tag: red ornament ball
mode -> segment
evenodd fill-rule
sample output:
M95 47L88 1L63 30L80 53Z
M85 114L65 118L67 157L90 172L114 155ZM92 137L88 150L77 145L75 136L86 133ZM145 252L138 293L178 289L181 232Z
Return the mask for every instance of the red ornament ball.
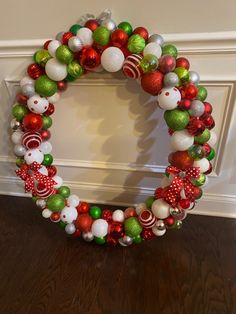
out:
M43 129L42 131L41 129L39 133L41 134L42 140L46 141L46 140L50 139L51 135L51 132L47 129Z
M44 43L43 48L43 49L47 50L48 48L49 43L53 40L48 40Z
M174 225L175 221L176 220L172 217L174 216L170 216L168 217L164 220L164 221L167 226L170 227L173 225Z
M80 55L79 59L81 66L88 70L91 70L98 66L100 62L100 56L95 49L91 48L87 48L83 49Z
M129 218L130 217L136 217L137 215L137 214L134 208L130 207L128 208L126 208L124 212L125 219Z
M130 55L125 59L122 70L123 70L123 72L126 77L135 79L140 78L141 74L142 76L142 71L139 65L142 59L143 58L139 55L137 54L133 54L131 55Z
M25 132L22 137L22 144L28 149L33 149L39 147L42 141L42 138L40 133L38 132L34 132L28 131L30 132Z
M185 87L185 98L188 99L192 100L195 99L198 93L198 89L197 88L194 84L191 83L189 84Z
M191 106L191 100L189 99L181 99L178 105L179 109L184 110L189 110Z
M44 74L44 69L40 67L41 66L35 63L31 64L30 64L27 69L27 72L30 77L35 80L39 78L40 76Z
M50 102L48 108L44 113L45 116L49 116L53 114L55 110L55 106L52 104Z
M163 85L163 74L159 71L158 70L156 71L144 74L141 79L141 85L143 89L143 90L152 95L158 95L159 91L162 89Z
M109 234L114 238L119 238L124 236L124 232L123 225L121 222L111 222L111 224L109 226Z
M70 38L74 36L75 35L71 32L65 32L62 37L61 42L63 45L67 45Z
M190 66L190 64L188 60L189 59L187 59L183 57L179 57L181 58L177 58L176 61L176 67L181 67L186 69L189 70Z
M59 222L60 220L60 213L58 212L53 212L50 217L50 220L53 222Z
M110 235L109 235L106 237L106 241L109 246L113 246L113 247L117 245L118 241L118 239L114 237L113 237Z
M192 135L195 136L200 135L205 129L205 125L203 121L199 119L197 118L199 117L194 117L190 118L190 121L187 127L188 132Z
M99 25L98 21L94 19L91 19L87 21L84 25L84 27L88 28L92 31L95 31L96 29Z
M211 147L208 143L204 143L202 146L204 153L205 157L206 157L210 154L211 150Z
M126 45L128 40L128 35L124 30L120 29L116 29L113 33L112 31L111 38L111 42L113 46L120 48Z
M41 129L43 125L43 120L41 116L41 115L33 113L28 113L23 119L23 128L27 131L37 131Z
M200 187L194 186L193 189L194 187L194 191L193 195L194 199L200 199L203 193L202 194L202 189Z
M113 212L111 210L107 209L106 209L104 210L103 211L101 217L103 219L107 221L108 222L112 221L112 216Z
M204 113L200 118L201 122L202 120L203 122L208 129L210 129L214 128L215 124L215 122L212 116L210 115L212 114Z
M18 93L16 97L16 101L21 104L27 105L28 97L20 93Z
M133 34L135 34L139 35L145 39L146 42L149 36L148 30L146 28L142 27L138 27L134 29Z
M141 237L145 240L150 240L154 238L155 237L154 233L153 233L151 228L148 229L144 228L143 229L141 233Z
M80 202L78 206L76 207L78 214L84 214L89 212L90 206L87 202L82 202L84 201Z
M207 102L204 102L205 109L205 113L211 114L213 109L211 104Z
M164 74L165 74L174 70L176 66L176 61L174 57L170 55L163 55L159 60L159 70Z
M168 157L169 163L174 166L182 170L186 169L187 168L192 167L194 162L193 158L190 156L189 155L187 151L178 151L171 153Z
M67 89L68 83L64 81L58 81L57 83L57 87L59 91L65 91Z
M85 213L85 214L78 215L77 220L76 218L75 224L76 228L77 228L82 232L89 232L91 229L91 225L92 227L93 220L91 216L89 214Z
M49 165L51 166L47 166L48 174L49 177L52 177L56 175L57 173L57 168L53 165Z
M76 229L72 236L76 238L80 237L81 235L81 231L78 229Z
M191 203L189 199L181 199L179 202L179 206L184 209L188 209L190 207Z

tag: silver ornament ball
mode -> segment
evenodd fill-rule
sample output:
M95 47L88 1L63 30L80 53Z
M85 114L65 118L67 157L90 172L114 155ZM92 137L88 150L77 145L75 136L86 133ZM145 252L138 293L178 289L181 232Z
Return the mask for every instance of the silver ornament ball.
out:
M18 130L20 128L21 124L21 123L14 118L14 119L11 120L10 125L11 129L14 131Z
M157 220L156 224L156 228L159 230L165 230L166 228L163 220Z
M30 98L31 97L35 95L36 94L34 85L30 84L26 84L22 86L21 90L23 95L24 95Z
M102 26L106 27L109 31L113 32L116 28L116 24L112 19L108 18L106 19L101 22L101 26Z
M190 115L195 117L199 117L204 113L205 109L205 107L203 103L199 100L193 100L191 104L190 110L189 111Z
M78 52L79 51L83 48L83 44L80 38L76 36L74 36L70 38L68 42L68 45L70 49L74 52Z
M120 245L125 247L131 245L133 243L133 239L130 237L126 235L124 237L119 239L118 242L119 240Z
M44 209L46 208L46 200L42 199L37 199L36 202L36 204L39 208Z
M70 235L74 233L76 230L76 228L74 224L72 223L68 223L70 224L67 224L65 228L65 232Z
M82 235L83 239L88 242L89 242L93 241L94 237L94 235L90 232L83 232Z
M14 146L14 154L19 157L21 157L25 155L26 153L26 149L23 145L19 144L18 144Z
M197 85L200 81L200 77L198 73L194 71L189 71L189 79L191 83L192 81L192 83Z
M179 83L179 79L176 73L172 72L167 73L164 77L164 86L167 87L173 87L178 85Z
M175 228L178 229L180 229L181 228L183 223L182 222L181 220L177 220L175 224Z
M156 43L160 45L161 47L164 43L164 39L161 35L157 34L152 34L148 39L148 43Z
M60 32L57 34L55 39L61 42L63 36L65 32L61 31L63 32Z

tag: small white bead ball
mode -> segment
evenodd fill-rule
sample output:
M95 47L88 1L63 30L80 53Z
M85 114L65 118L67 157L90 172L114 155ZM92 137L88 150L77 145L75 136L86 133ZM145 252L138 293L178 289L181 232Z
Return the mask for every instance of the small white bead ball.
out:
M94 221L92 225L91 230L92 234L96 237L103 237L107 235L108 231L108 224L106 220L102 219L98 219Z
M115 210L112 215L112 217L113 221L122 222L123 222L125 218L124 213L122 210Z

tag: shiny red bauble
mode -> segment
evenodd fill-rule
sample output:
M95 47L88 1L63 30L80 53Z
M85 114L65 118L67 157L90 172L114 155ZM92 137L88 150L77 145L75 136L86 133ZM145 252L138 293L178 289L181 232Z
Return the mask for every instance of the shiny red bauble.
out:
M27 72L29 76L30 77L35 80L39 78L40 76L44 74L44 69L40 67L41 66L35 63L32 64L30 64L27 69Z
M197 88L194 84L191 83L189 84L185 87L185 98L188 99L192 100L195 99L198 93L198 89Z
M101 217L103 219L107 221L108 222L112 221L112 214L113 214L112 210L106 209L104 210L103 211Z
M51 132L47 129L43 129L42 131L41 129L39 133L41 134L42 140L46 141L46 140L50 139L51 135Z
M178 108L182 110L189 110L191 106L191 100L189 99L181 99L179 103L178 104Z
M44 113L45 116L49 116L53 114L55 110L55 106L52 104L50 102L48 108Z
M205 109L205 113L211 114L213 109L211 104L207 102L204 102Z
M187 168L192 167L194 162L194 159L190 156L189 155L187 151L178 151L174 152L173 151L170 155L169 153L168 159L169 163L174 166L182 170L186 169Z
M83 67L88 70L91 70L98 66L100 62L100 56L96 50L92 48L84 48L81 52L80 54L79 61L82 67Z
M74 233L71 235L76 238L77 238L81 236L81 231L78 229L76 229Z
M128 208L126 208L124 212L125 219L129 218L130 217L136 217L137 215L137 214L134 208L130 207Z
M201 188L196 186L195 186L193 187L194 191L193 189L193 195L194 199L200 199L203 193Z
M212 114L204 113L200 118L200 120L202 120L207 128L210 129L214 128L215 124L215 122L212 116L210 115Z
M153 233L151 228L145 229L147 228L143 228L142 232L141 233L141 237L145 240L150 240L154 238L155 237L154 233Z
M24 130L29 131L37 131L41 129L43 125L43 121L41 115L33 113L28 113L23 119L23 126Z
M21 104L27 105L28 97L20 93L19 92L16 96L16 101Z
M179 204L180 208L187 209L190 207L191 203L189 199L181 199L178 204Z
M165 224L169 227L173 226L175 222L175 219L171 216L168 217L164 220Z
M120 238L124 236L124 232L123 223L119 222L111 222L109 226L109 234L114 238Z
M65 32L62 37L61 39L61 43L64 45L67 45L70 38L74 36L75 35L71 32Z
M126 44L128 40L128 35L124 30L120 29L116 29L113 33L112 31L111 38L111 42L113 46L120 48L126 45Z
M43 49L47 50L48 48L49 43L53 40L48 40L44 43L43 48Z
M50 217L50 220L53 222L59 222L60 220L60 213L58 212L53 212Z
M163 74L159 71L155 71L153 72L147 73L142 76L141 81L141 85L143 89L143 90L152 95L157 95L162 88L163 86Z
M49 165L51 166L47 166L48 174L49 177L52 177L56 175L57 173L57 168L53 165Z
M133 34L136 34L144 38L145 40L146 42L149 36L148 30L146 28L142 27L138 27L134 29Z
M211 147L208 143L204 143L202 146L204 153L205 157L206 157L210 154L211 150Z
M197 117L192 117L189 122L188 126L187 127L188 132L192 135L195 136L200 135L205 129L206 128L204 122Z
M91 19L87 21L84 25L84 27L88 28L92 31L95 31L96 29L99 25L98 21L94 19Z
M159 60L159 65L158 67L161 72L165 74L174 70L176 66L176 61L174 57L169 55L163 55Z
M188 60L189 59L187 59L183 57L179 57L181 58L177 58L176 61L176 67L181 67L186 69L189 70L190 66L190 64Z
M90 206L87 202L81 201L77 207L76 207L78 214L84 214L89 212Z
M78 215L77 220L76 218L75 224L76 228L77 228L82 232L88 232L92 229L91 228L93 221L92 217L88 214L85 213L85 214Z
M118 239L114 237L113 237L110 235L109 234L106 238L106 242L109 246L113 246L113 247L117 245L118 243Z
M65 91L67 89L68 83L64 81L58 81L57 83L57 87L59 91Z

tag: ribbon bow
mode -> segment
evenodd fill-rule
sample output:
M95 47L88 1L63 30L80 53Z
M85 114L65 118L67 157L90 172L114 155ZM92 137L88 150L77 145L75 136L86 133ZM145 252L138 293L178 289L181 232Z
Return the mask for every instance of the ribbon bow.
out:
M96 18L95 15L88 13L84 15L79 18L78 23L79 24L83 26L88 20L92 19L96 19L99 23L100 25L101 23L101 22L107 19L109 19L111 18L111 14L112 14L110 9L106 9L100 13Z
M36 193L35 188L35 182L39 183L43 185L48 189L52 190L54 185L57 183L50 177L39 172L39 169L43 167L39 163L35 162L31 163L33 164L28 165L24 165L19 169L15 171L17 176L19 176L24 182L25 180L25 192L28 192L32 191L32 193Z
M170 166L165 170L170 174L174 174L175 176L173 180L165 193L165 198L164 196L165 201L171 205L172 206L176 206L178 201L180 198L180 194L183 189L185 194L185 195L188 199L193 200L194 191L194 187L191 181L191 179L198 179L200 176L200 168L198 167L190 167L183 171L174 166Z

